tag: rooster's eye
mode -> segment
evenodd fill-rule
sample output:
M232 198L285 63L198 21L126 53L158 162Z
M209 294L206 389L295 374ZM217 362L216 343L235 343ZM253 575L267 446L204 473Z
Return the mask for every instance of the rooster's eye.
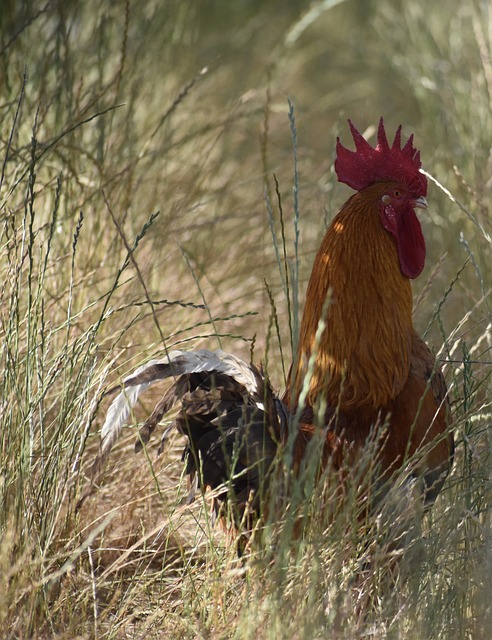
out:
M393 195L397 198L399 198L401 195L401 191L397 189L395 189L393 193Z

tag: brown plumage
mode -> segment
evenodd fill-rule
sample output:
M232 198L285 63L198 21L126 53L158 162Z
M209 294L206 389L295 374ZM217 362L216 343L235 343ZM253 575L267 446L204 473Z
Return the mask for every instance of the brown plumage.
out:
M412 319L412 294L410 280L401 273L395 243L380 223L378 203L384 195L397 187L395 183L379 182L354 195L344 206L326 233L314 262L306 296L306 304L301 326L297 369L291 370L289 384L283 401L293 409L306 377L310 355L314 352L315 365L305 402L307 408L314 409L321 397L328 401L327 420L335 407L338 417L327 439L328 452L339 468L346 450L363 449L374 424L388 422L388 433L379 456L383 474L391 474L418 450L434 441L416 472L421 472L426 486L426 500L430 501L436 497L452 461L453 442L448 429L450 414L444 378L430 350L414 331ZM299 459L303 454L303 440L309 440L310 422L300 425L302 434L296 453ZM327 296L328 300L325 316L326 328L315 346L315 336Z
M380 430L383 435L378 443L375 485L390 488L392 475L402 468L414 484L421 503L431 504L439 492L451 466L453 455L449 405L445 380L427 345L415 333L412 321L412 294L410 280L421 274L425 258L425 243L414 208L425 208L427 183L420 170L420 159L411 138L401 147L401 127L389 147L381 118L376 148L371 147L350 122L356 150L351 152L338 141L335 168L339 179L358 191L344 205L325 234L312 268L300 331L298 350L282 402L276 397L259 369L221 351L173 352L160 361L153 361L124 381L124 389L112 404L103 427L101 450L93 472L99 470L139 394L156 381L173 376L174 382L141 429L136 450L148 441L157 424L176 402L181 406L173 425L188 438L185 450L186 470L199 487L225 488L216 500L216 507L231 506L234 526L239 530L250 529L256 519L264 515L264 497L268 495L273 460L294 435L294 469L306 462L307 446L315 433L322 433L321 465L329 464L345 478L347 468L358 468L369 443Z

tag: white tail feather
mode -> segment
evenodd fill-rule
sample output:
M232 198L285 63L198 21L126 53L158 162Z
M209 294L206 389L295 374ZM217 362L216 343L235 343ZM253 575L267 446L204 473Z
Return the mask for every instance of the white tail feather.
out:
M171 351L164 360L152 360L140 367L123 381L124 387L109 407L101 433L101 440L100 457L105 458L112 448L138 399L143 392L158 381L170 377L176 377L186 374L214 371L229 375L246 388L248 392L254 396L258 396L258 389L259 374L256 370L239 358L231 354L218 350L214 352L207 350L198 350L193 352L177 351ZM130 382L156 365L162 367L153 379L132 385Z
M153 380L133 386L130 386L123 389L114 400L109 407L101 432L101 456L105 457L112 448L129 416L132 408L136 403L140 395L153 384L157 380ZM141 373L145 371L150 367L161 362L157 360L153 360L140 367L130 376L124 379L123 383Z
M249 393L254 394L258 393L258 381L257 374L253 368L241 359L233 355L220 350L215 351L203 350L191 351L193 352L175 351L169 353L168 359L161 361L161 364L169 364L171 371L162 377L176 376L207 371L216 371L230 376L238 382L246 387Z

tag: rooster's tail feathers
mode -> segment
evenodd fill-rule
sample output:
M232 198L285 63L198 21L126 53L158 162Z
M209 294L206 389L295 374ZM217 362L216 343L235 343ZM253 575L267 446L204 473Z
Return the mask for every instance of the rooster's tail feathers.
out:
M175 382L158 403L140 431L140 436L135 447L137 451L142 448L142 444L147 442L159 421L189 389L189 376L193 374L218 374L226 377L262 410L265 393L265 384L262 376L258 369L233 355L222 351L197 350L192 352L178 351L169 352L164 360L152 360L138 368L133 374L123 380L123 388L109 407L101 433L101 441L99 453L93 465L92 476L98 473L113 447L141 394L155 383L170 377L175 378ZM112 393L121 387L114 387L106 393Z

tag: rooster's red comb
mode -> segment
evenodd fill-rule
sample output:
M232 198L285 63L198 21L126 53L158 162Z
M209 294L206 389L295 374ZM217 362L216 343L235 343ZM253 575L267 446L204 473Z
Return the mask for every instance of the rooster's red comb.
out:
M378 128L377 144L374 149L356 128L350 120L348 121L355 144L356 150L352 151L344 147L337 137L335 171L339 181L344 183L356 190L360 190L376 182L393 181L405 184L416 197L425 196L427 192L427 180L420 170L421 164L419 151L413 147L413 133L409 138L402 149L401 144L401 124L398 128L392 146L388 144L382 116Z

